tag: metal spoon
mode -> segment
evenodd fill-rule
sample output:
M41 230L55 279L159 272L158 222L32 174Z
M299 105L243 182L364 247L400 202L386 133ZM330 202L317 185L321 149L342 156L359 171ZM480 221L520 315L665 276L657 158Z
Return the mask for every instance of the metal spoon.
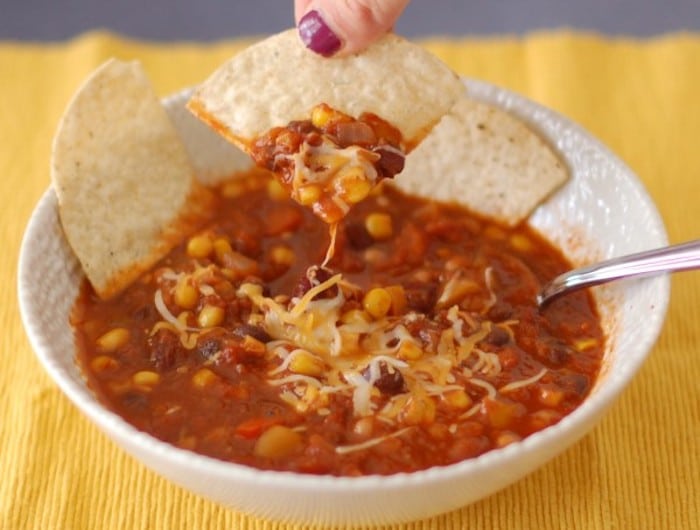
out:
M690 242L656 249L610 259L593 265L575 269L562 274L543 286L537 296L537 304L542 307L555 298L573 291L624 278L647 276L668 272L698 269L700 265L700 240L695 240Z

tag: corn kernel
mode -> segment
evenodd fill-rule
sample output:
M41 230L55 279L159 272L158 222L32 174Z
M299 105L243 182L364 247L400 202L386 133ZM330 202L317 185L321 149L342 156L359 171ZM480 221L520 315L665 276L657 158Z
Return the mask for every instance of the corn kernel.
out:
M538 399L541 404L554 408L558 406L562 401L564 397L564 394L562 390L549 387L542 387L539 391Z
M196 436L192 435L182 435L176 443L177 446L186 449L193 450L197 444L197 440Z
M423 423L428 424L433 422L435 417L436 407L434 401L429 396L425 395L421 396L414 395L410 397L401 413L401 418L403 422L409 425L415 425Z
M247 352L254 353L262 355L266 352L266 348L265 344L261 341L249 335L245 335L242 342L242 346Z
M313 108L311 115L311 121L314 126L318 128L322 128L330 122L334 114L333 110L326 105L317 105L317 106Z
M525 408L520 404L504 400L486 398L482 403L482 408L486 414L488 420L491 426L498 429L506 428L517 418L523 414Z
M363 438L368 438L372 436L373 430L373 419L370 415L370 417L364 417L356 421L353 427L353 432L357 435Z
M137 372L132 376L132 380L134 384L138 386L149 387L157 385L160 381L160 375L156 372L144 370Z
M349 332L345 330L341 329L339 332L341 339L343 354L351 354L354 352L360 352L360 333Z
M191 312L187 311L184 311L177 315L177 321L181 323L183 327L187 327L191 325L190 320Z
M376 212L368 215L365 220L365 227L368 233L376 240L381 240L390 238L393 234L392 218L389 214Z
M211 370L207 368L201 368L193 374L192 379L192 383L195 387L200 388L205 388L210 386L214 384L219 380L219 376Z
M400 358L406 360L416 360L422 356L423 352L419 346L412 342L404 341L399 348L397 355Z
M471 405L472 401L471 399L464 390L452 390L443 394L443 398L446 403L453 408L464 409Z
M96 342L97 346L100 351L109 353L115 351L125 345L128 341L130 336L129 331L125 328L114 328L99 337Z
M509 239L510 245L516 250L522 252L529 252L533 249L533 245L531 241L527 236L520 234L515 233L511 235Z
M192 309L197 305L199 298L197 289L185 279L181 279L175 287L174 300L177 305L184 309Z
M311 205L317 202L321 195L321 188L316 185L308 185L302 187L298 189L297 194L297 199L300 204L307 206Z
M470 265L470 260L465 256L454 256L445 261L444 267L446 271L451 272L461 269L467 269Z
M273 178L267 182L267 192L269 197L274 200L278 201L282 201L289 198L289 194L279 181Z
M371 183L366 180L357 180L348 188L346 188L346 195L345 193L346 200L352 204L358 203L365 199L368 195L371 190Z
M378 264L387 261L387 253L383 250L378 248L374 248L370 247L364 251L364 259L367 263L372 264Z
M336 154L315 154L311 163L311 167L324 170L328 174L333 174L337 172L351 160L347 157Z
M362 168L358 166L347 166L338 173L339 184L342 189L343 198L351 204L357 203L365 199L371 190L371 184L366 178L366 176Z
M227 198L234 198L238 197L247 191L247 183L241 179L237 179L226 183L222 188L222 195Z
M438 299L435 304L437 308L448 308L458 303L468 295L479 292L481 288L475 281L468 278L464 278L457 276L455 276L446 283Z
M519 441L523 438L517 434L513 432L509 431L505 431L498 434L496 438L495 443L498 448L503 447Z
M391 306L392 300L391 296L384 288L374 288L365 294L363 301L363 308L372 316L378 319L386 316Z
M273 263L277 265L290 267L294 262L296 257L292 249L286 246L282 245L277 245L271 249L270 253L270 257Z
M224 238L217 238L213 243L213 247L217 258L220 262L224 261L225 257L233 252L230 242Z
M384 181L382 180L374 186L370 192L370 195L374 197L381 196L382 196L384 189Z
M303 395L300 400L295 403L295 408L298 412L303 414L308 411L310 407L316 405L320 397L320 401L327 401L327 395L322 396L317 388L311 385L307 385L304 391Z
M208 235L204 234L195 236L189 239L187 246L187 253L190 257L199 259L208 257L211 253L213 249L213 243L211 237Z
M316 377L321 375L324 373L325 367L323 361L306 352L300 352L295 354L289 364L289 370L294 373Z
M90 365L93 371L97 373L103 373L107 372L112 371L119 367L118 361L112 357L104 355L99 355L101 356L96 357L91 361Z
M577 351L582 352L586 350L590 349L598 345L598 340L594 338L588 338L586 339L582 339L574 341L574 346Z
M359 309L352 309L345 312L341 317L341 322L345 324L366 324L370 322L370 318L368 314L364 311Z
M505 239L506 233L500 228L494 225L488 225L484 230L484 235L490 239L501 240Z
M264 458L282 458L288 456L301 449L302 443L301 435L297 432L288 427L278 425L274 425L262 433L256 442L253 450L255 455Z
M294 152L298 149L301 138L298 134L287 129L285 129L278 134L275 139L275 144L285 152Z
M536 430L540 430L556 423L562 418L562 413L549 409L542 409L531 414L529 418L529 425Z
M208 328L218 326L223 322L225 314L224 309L220 307L208 304L203 307L199 313L197 319L199 326L203 328Z
M401 315L405 312L407 305L407 301L405 291L402 285L393 285L385 287L385 290L390 294L392 301L390 310L392 315Z

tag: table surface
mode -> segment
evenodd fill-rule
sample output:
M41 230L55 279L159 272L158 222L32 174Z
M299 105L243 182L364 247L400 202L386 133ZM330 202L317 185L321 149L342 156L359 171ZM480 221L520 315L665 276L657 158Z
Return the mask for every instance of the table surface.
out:
M276 32L292 25L292 0L270 0L243 1L237 0L153 0L122 0L118 2L87 0L33 0L20 2L4 0L0 17L0 40L62 40L94 28L104 28L137 38L157 40L214 40L240 36ZM675 31L700 29L700 2L693 0L572 0L553 2L549 0L501 0L490 2L479 2L472 0L413 0L396 26L397 33L411 37L434 35L483 35L508 33L521 34L540 29L566 27L617 35L621 34L642 37Z
M40 366L29 345L20 321L15 289L18 251L26 222L49 181L48 163L53 133L68 100L88 73L109 57L142 58L160 95L197 83L248 41L231 41L204 46L139 43L96 32L64 44L38 46L0 41L0 196L8 198L0 209L0 386L0 529L237 528L241 530L279 530L287 527L242 515L178 488L141 465L101 434L67 399ZM615 35L649 36L682 29L695 32L638 42L563 31L538 33L521 39L499 38L427 41L425 45L463 75L488 81L523 94L564 114L600 138L636 172L658 206L673 243L700 237L700 222L694 199L700 195L699 106L696 87L700 86L700 0L588 0L584 3L510 0L477 1L414 0L396 29L405 35L492 36L563 26ZM697 528L700 520L700 361L700 273L674 274L672 301L664 331L645 365L598 428L559 457L521 481L483 501L425 521L393 527L397 530L517 528L523 530L567 527L594 530L633 528ZM61 40L99 27L147 40L210 40L273 32L291 25L291 1L171 0L101 2L82 0L0 0L0 40Z

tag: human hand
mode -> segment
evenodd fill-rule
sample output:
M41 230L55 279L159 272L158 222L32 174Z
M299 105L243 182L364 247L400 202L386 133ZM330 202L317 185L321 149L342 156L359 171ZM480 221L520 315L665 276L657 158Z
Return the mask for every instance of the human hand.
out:
M295 17L300 37L307 48L323 56L346 55L361 51L390 30L410 0L295 0Z

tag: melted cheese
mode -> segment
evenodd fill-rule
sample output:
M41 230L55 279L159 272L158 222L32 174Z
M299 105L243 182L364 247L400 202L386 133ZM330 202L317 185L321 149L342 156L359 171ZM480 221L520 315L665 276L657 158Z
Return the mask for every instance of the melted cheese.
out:
M255 284L242 284L237 296L249 298L253 304L253 318L275 339L267 343L268 360L275 366L268 373L268 383L280 388L280 397L301 413L328 411L327 402L314 400L327 400L329 394L344 394L351 400L355 417L373 416L384 423L400 426L414 400L438 400L448 392L462 390L474 398L474 392L484 392L460 418L466 418L478 412L484 397L492 398L538 381L546 370L524 380L510 383L498 388L488 380L500 376L502 369L498 355L476 346L486 338L496 324L465 312L454 306L446 311L448 326L441 330L437 344L425 344L409 332L409 325L422 317L412 313L400 316L389 316L368 322L357 319L345 324L341 319L345 304L360 290L337 274L322 282L312 280L312 286L303 296L294 298L284 305L262 295L262 288ZM317 376L290 373L289 367L293 359L303 353L318 357L326 367L325 373ZM400 373L402 386L395 395L383 395L376 386L381 378ZM338 447L340 453L371 447L387 437L380 437L360 444ZM490 294L489 305L494 303L492 270L488 267L483 274ZM510 321L497 324L513 336L511 327L518 322ZM402 358L402 346L411 345L412 358ZM334 293L331 297L321 297L330 291ZM401 428L389 436L405 432Z
M334 451L338 454L345 454L356 451L362 450L373 447L390 438L401 436L413 427L407 427L383 436L370 439L361 443L341 446L337 446Z

